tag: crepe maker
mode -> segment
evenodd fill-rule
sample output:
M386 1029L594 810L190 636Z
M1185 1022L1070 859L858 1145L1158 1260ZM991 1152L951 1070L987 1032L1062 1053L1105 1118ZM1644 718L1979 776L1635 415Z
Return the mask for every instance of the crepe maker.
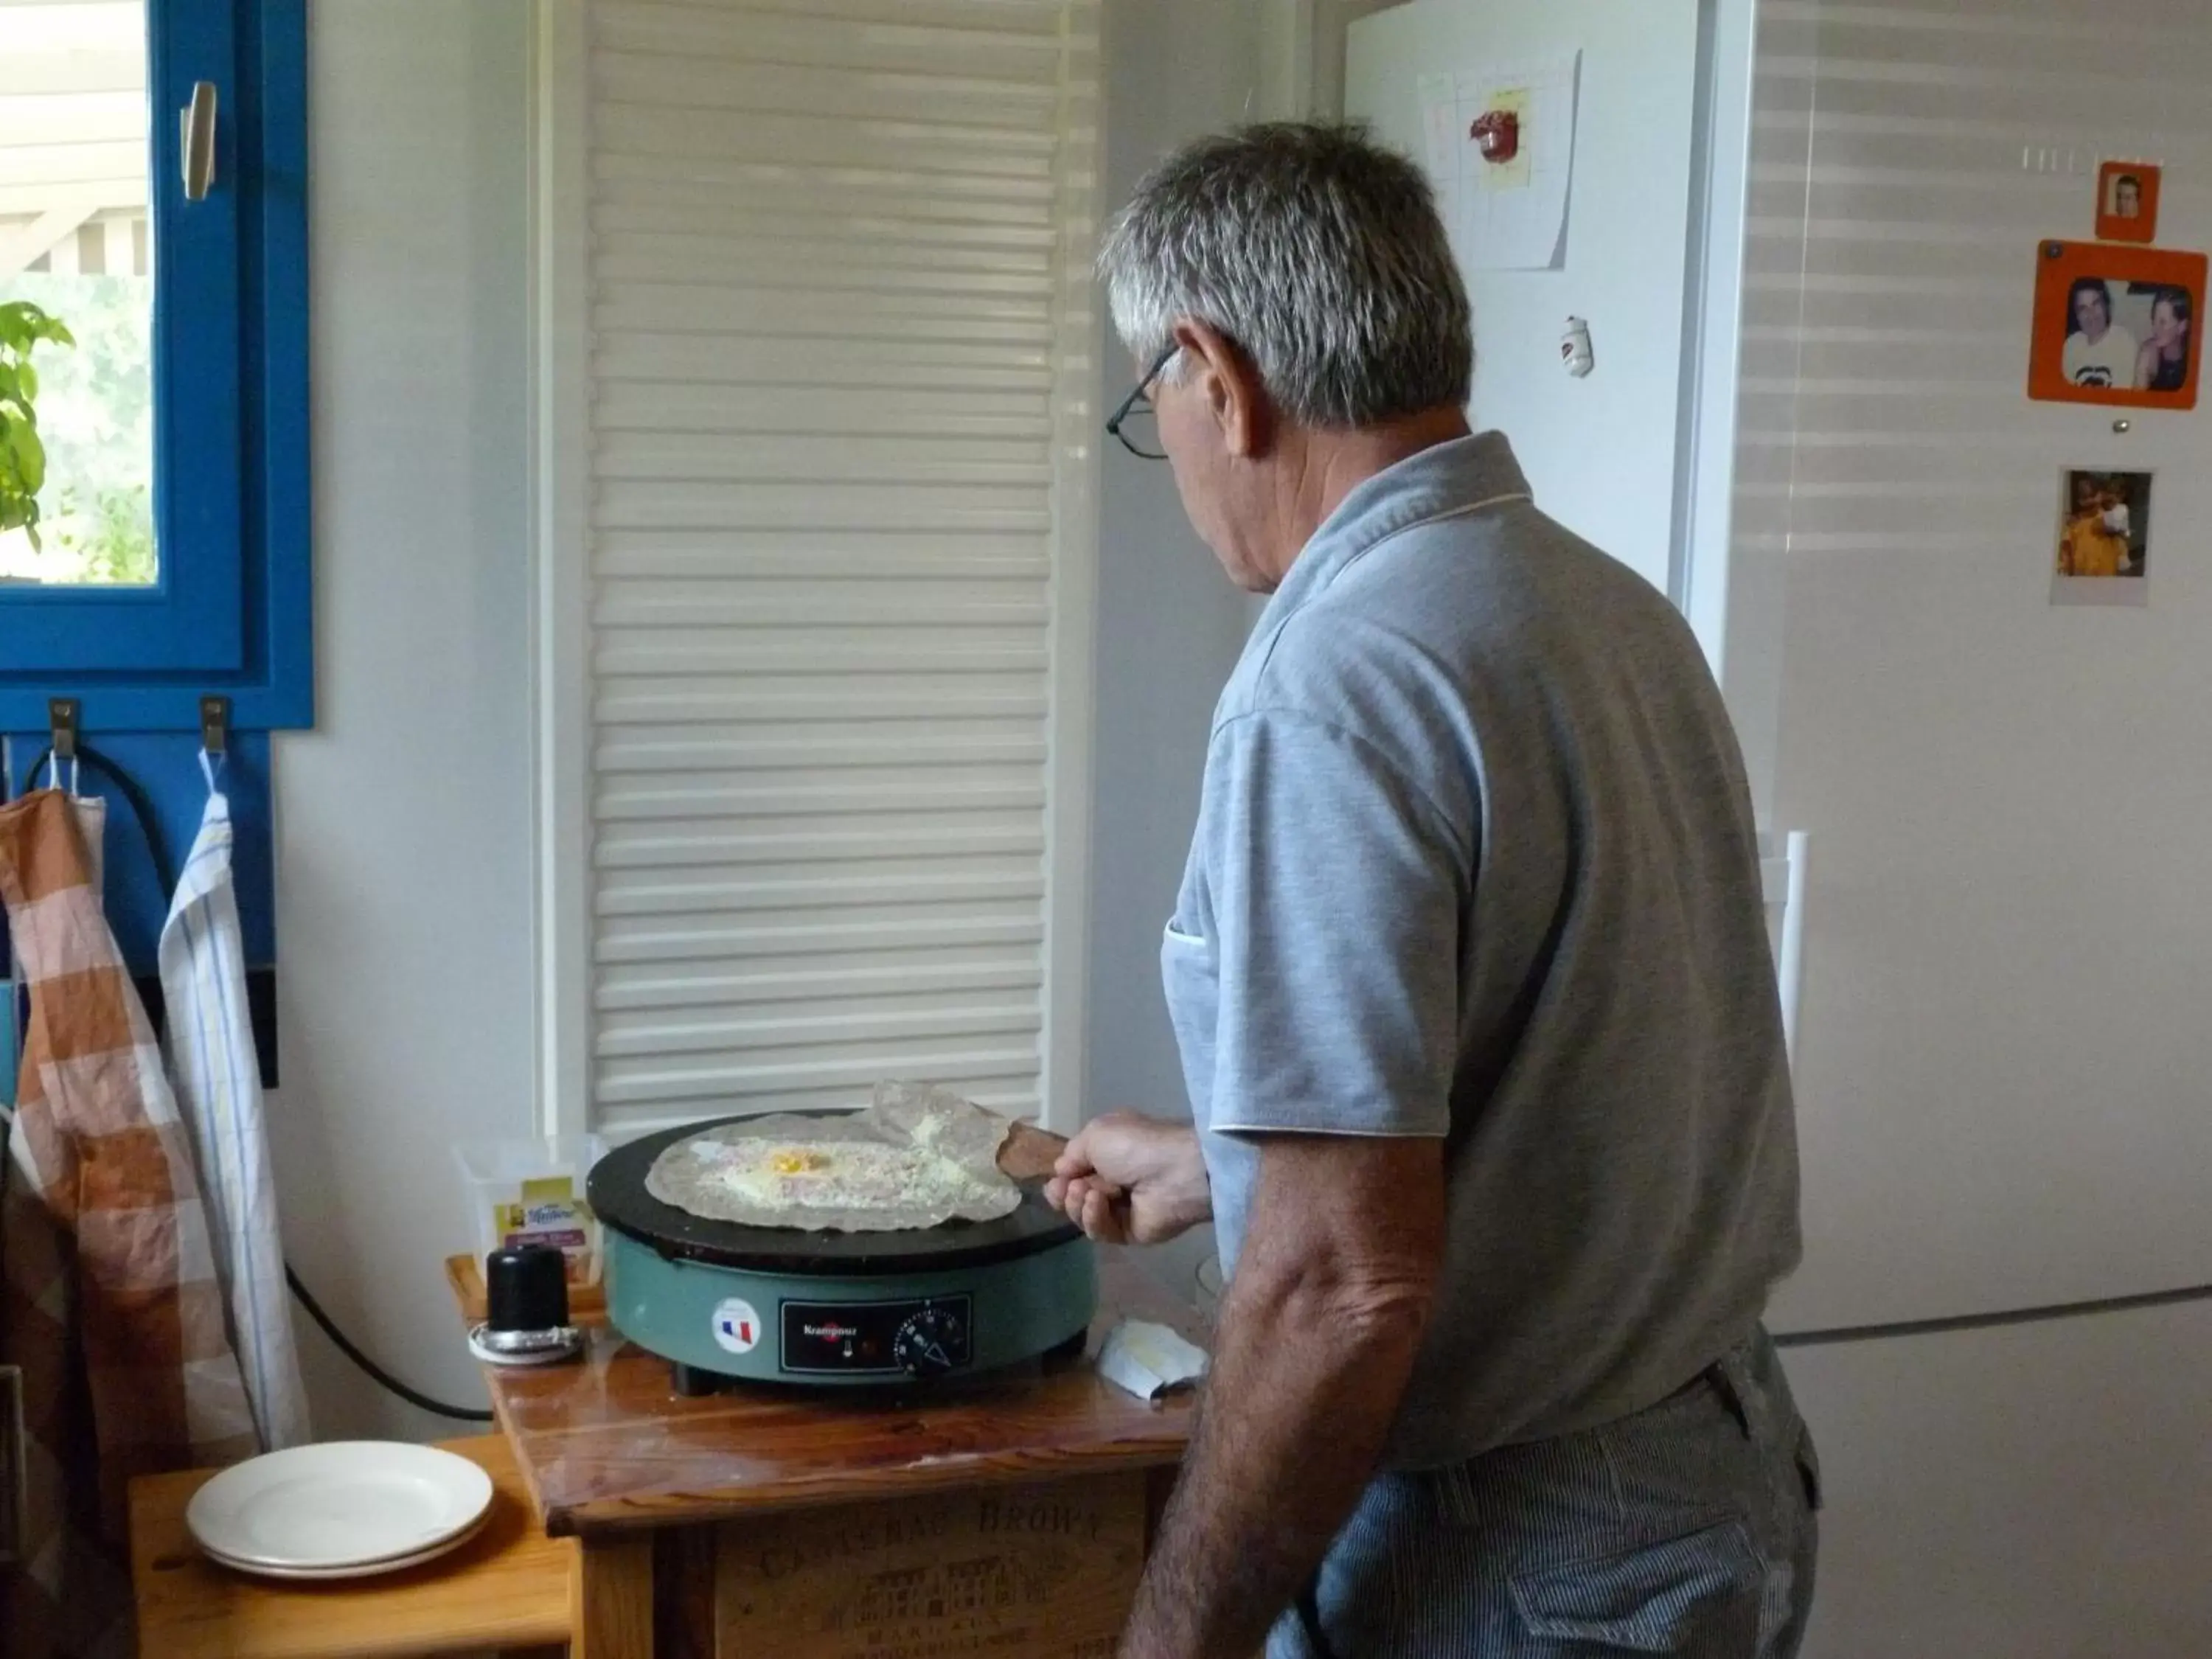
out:
M826 1386L876 1385L968 1375L1080 1346L1097 1305L1096 1253L1079 1228L1043 1200L1040 1182L1024 1182L1021 1205L1006 1216L987 1222L951 1221L930 1228L861 1233L748 1226L695 1216L653 1197L645 1179L660 1152L682 1139L741 1118L682 1126L631 1142L601 1158L587 1176L587 1200L605 1230L605 1287L609 1320L631 1343L671 1361L678 1393L708 1393L728 1380Z

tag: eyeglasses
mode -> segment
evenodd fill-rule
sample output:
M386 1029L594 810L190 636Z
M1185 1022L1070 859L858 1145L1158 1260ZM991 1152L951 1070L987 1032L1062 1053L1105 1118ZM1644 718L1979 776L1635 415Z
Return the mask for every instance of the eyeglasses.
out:
M1168 459L1158 440L1155 410L1147 390L1181 348L1172 340L1154 359L1146 372L1105 423L1105 430L1133 455L1146 459Z

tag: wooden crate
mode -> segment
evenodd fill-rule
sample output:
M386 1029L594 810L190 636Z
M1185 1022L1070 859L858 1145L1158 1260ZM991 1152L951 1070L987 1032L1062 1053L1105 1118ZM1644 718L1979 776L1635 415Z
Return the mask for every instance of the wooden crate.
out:
M722 1525L716 1541L716 1659L953 1659L973 1654L996 1659L1109 1659L1133 1598L1145 1558L1147 1479L1134 1472L793 1513Z

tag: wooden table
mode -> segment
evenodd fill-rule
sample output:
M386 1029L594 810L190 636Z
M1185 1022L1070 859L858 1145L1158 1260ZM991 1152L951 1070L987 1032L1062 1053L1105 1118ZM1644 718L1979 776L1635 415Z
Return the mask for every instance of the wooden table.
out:
M1147 1405L1103 1382L1087 1358L1051 1371L1035 1365L973 1382L921 1387L896 1398L754 1386L693 1400L673 1394L668 1364L595 1323L582 1363L538 1370L486 1368L495 1410L546 1531L581 1539L580 1659L945 1659L971 1651L1006 1659L1109 1656L1159 1510L1189 1437L1195 1407L1188 1394ZM1116 1251L1102 1252L1102 1304L1089 1352L1121 1316L1154 1319L1203 1339L1199 1317ZM455 1257L447 1270L465 1318L482 1316L477 1264ZM574 1316L604 1319L580 1299Z
M288 1584L237 1574L207 1559L190 1540L183 1517L192 1494L218 1471L199 1470L140 1479L131 1485L132 1575L139 1613L141 1652L165 1659L356 1659L359 1656L414 1655L539 1647L561 1651L573 1614L577 1547L573 1540L548 1537L534 1516L529 1493L504 1438L490 1436L447 1443L446 1449L477 1462L494 1477L494 1508L483 1530L462 1548L425 1566L380 1577L325 1584Z

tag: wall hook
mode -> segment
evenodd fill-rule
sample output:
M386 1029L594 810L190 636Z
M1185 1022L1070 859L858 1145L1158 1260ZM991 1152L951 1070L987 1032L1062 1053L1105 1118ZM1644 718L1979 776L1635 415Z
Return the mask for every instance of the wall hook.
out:
M49 723L52 756L56 761L77 759L82 711L80 700L73 697L56 697L48 700Z
M201 747L212 758L222 758L227 750L231 710L231 700L222 696L204 696L199 701Z

